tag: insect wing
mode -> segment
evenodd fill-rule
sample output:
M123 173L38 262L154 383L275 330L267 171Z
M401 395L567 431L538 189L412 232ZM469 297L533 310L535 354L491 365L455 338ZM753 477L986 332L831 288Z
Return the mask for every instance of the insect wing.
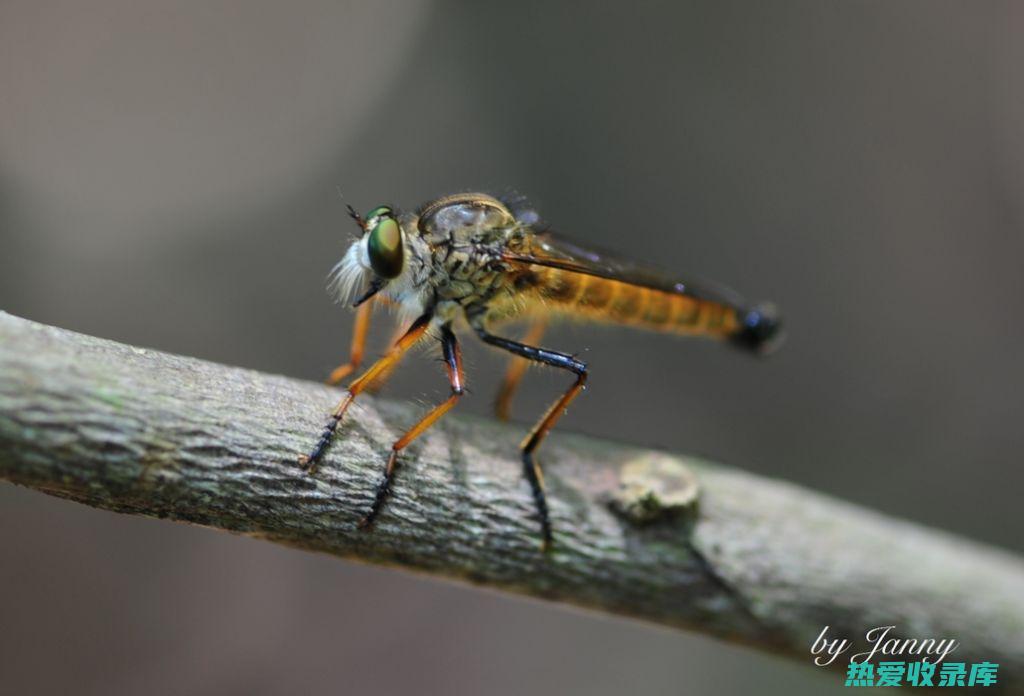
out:
M551 230L533 234L524 249L506 252L504 257L507 261L547 267L603 278L670 293L683 295L736 307L744 306L742 298L732 290L704 281L696 283L678 278L669 272L652 265L643 264L591 246L585 246Z

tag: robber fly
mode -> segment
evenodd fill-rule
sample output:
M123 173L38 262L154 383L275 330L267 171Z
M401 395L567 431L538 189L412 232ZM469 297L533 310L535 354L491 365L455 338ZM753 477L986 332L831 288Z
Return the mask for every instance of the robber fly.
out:
M520 445L525 477L530 485L541 528L543 548L550 546L552 535L541 469L534 456L540 444L588 380L587 365L573 355L537 346L548 318L564 315L675 334L713 337L752 352L764 352L778 342L780 323L772 305L749 305L729 290L687 283L663 272L575 244L541 223L537 213L522 201L501 201L483 193L461 193L431 201L413 213L400 213L389 206L379 206L363 216L348 208L362 232L333 271L333 289L343 300L359 292L350 361L333 372L329 382L337 384L360 365L373 304L395 305L411 322L382 357L351 383L311 451L299 460L310 471L326 452L346 411L357 396L385 379L408 350L429 335L439 338L451 393L393 443L373 504L359 526L369 526L381 510L391 488L400 452L458 403L465 391L461 352L452 325L466 323L482 341L514 355L496 403L499 416L504 417L528 360L571 372L573 383L546 411ZM513 318L533 322L523 341L492 334L494 327Z

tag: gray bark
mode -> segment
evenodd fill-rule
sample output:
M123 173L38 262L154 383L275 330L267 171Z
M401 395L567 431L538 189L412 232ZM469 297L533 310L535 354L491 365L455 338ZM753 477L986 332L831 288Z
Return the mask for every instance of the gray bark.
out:
M385 564L698 631L788 655L810 665L810 644L823 627L862 646L866 629L893 624L900 636L954 638L962 645L949 660L999 662L1001 690L1021 690L1024 671L1024 561L1005 552L899 520L785 483L683 456L562 433L551 437L543 453L555 543L549 554L540 553L532 500L516 452L523 428L458 414L449 415L407 451L389 502L373 528L364 532L355 526L370 504L391 442L422 412L418 407L361 396L319 469L310 477L296 465L296 455L308 449L342 392L324 386L124 345L38 324L0 312L0 478L106 510L186 521L367 562Z

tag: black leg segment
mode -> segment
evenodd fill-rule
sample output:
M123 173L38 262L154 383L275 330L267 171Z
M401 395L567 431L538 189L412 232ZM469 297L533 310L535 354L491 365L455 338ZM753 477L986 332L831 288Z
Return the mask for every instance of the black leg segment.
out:
M451 390L450 396L443 402L434 407L393 444L385 470L384 478L378 487L370 510L360 523L361 528L369 527L381 511L389 495L398 464L398 456L401 451L430 427L457 403L465 391L460 348L456 338L449 325L445 324L440 327L440 337L446 370Z
M506 350L524 358L569 371L576 375L576 379L566 392L554 403L532 429L520 445L525 476L531 487L542 531L542 546L545 550L551 546L552 534L541 468L534 458L534 454L550 430L565 411L571 401L583 390L588 375L586 365L570 355L524 344L490 334L480 322L471 320L471 324L478 335L484 342Z

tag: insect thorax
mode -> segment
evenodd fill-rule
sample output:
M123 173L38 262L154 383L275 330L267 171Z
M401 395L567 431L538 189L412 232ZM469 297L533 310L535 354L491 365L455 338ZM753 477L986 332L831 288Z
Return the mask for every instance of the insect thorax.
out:
M414 237L413 262L419 267L414 270L414 283L423 290L432 289L436 303L454 302L464 307L485 305L496 295L506 290L511 282L508 265L502 260L502 254L511 240L522 234L522 227L507 208L497 200L483 194L461 194L433 202L406 222Z

